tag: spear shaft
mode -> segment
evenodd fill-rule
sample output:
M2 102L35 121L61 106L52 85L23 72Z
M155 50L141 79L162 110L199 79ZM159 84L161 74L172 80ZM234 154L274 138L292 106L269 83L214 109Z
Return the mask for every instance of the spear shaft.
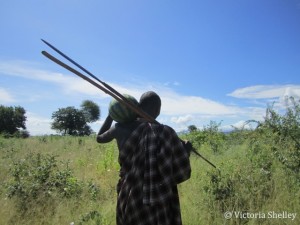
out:
M149 122L159 124L156 120L149 115L137 106L133 104L129 101L121 94L113 88L104 82L97 78L97 77L80 65L52 45L46 41L42 39L42 41L62 56L82 70L88 74L97 81L100 83L98 83L66 64L61 61L47 52L42 50L42 54L49 59L59 65L66 69L85 80L101 90L107 94L114 98L122 104L128 107L140 116L145 119ZM216 168L216 166L200 154L196 149L192 148L191 151L192 151L208 163L215 168Z
M100 84L89 78L73 68L59 60L47 52L46 51L42 51L42 54L48 58L49 59L66 69L80 77L93 85L103 91L107 94L114 98L122 104L128 107L140 116L150 122L154 122L159 123L141 109L140 110L137 106L127 103L130 101L125 101L113 92L100 85Z
M110 92L105 91L104 88L99 88L103 91L108 94L109 94L109 92L113 94L113 96L110 94L112 97L121 102L125 102L126 106L127 106L131 105L130 109L137 108L134 104L127 99L121 94L109 85L106 83L102 81L89 71L76 62L58 49L45 40L41 39L43 42L59 54L76 66L89 75L96 80L106 88ZM44 51L45 55L42 51L42 55L43 54L50 59L60 65L72 72L76 71L76 73L75 74L81 77L86 80L86 79L81 76L85 76L83 74L79 75L79 72L70 67ZM142 117L153 123L158 123L158 122L146 113L140 109L137 110L132 110ZM121 99L122 101L119 100Z

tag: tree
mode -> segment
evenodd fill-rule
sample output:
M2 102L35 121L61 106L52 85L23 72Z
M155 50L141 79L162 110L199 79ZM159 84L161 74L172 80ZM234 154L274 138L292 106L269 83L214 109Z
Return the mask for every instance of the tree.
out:
M4 133L12 135L14 135L19 132L23 132L19 129L21 129L25 130L26 128L25 121L26 123L26 118L25 114L26 112L24 108L19 106L11 107L6 107L2 105L0 105L0 133ZM26 133L28 133L27 130Z
M89 123L94 122L98 120L100 116L100 109L98 105L92 101L88 100L85 100L81 105L81 109L85 117L87 123Z
M188 128L188 132L190 133L198 130L198 128L194 125L189 125Z
M81 109L76 109L75 107L71 107L61 108L57 111L55 111L52 115L53 122L51 128L55 130L64 135L69 135L80 136L89 135L92 133L92 129L90 127L87 123L95 121L99 119L100 111L99 106L95 103L91 101L87 100L82 103Z
M71 135L89 135L91 132L89 127L86 123L85 116L84 118L83 112L73 107L67 107L65 108L61 108L57 111L52 114L52 119L54 119L51 128L56 130L64 135L68 134Z

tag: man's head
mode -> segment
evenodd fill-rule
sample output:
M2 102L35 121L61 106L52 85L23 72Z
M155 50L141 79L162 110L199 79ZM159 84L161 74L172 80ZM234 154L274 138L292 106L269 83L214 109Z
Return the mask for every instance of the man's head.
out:
M141 95L140 102L139 102L141 109L147 113L155 119L160 113L161 105L161 100L159 96L154 92L152 91L148 91Z

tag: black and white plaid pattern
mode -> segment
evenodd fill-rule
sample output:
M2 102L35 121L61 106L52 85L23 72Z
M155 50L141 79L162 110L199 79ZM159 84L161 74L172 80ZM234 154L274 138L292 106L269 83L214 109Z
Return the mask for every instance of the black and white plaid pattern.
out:
M179 200L177 188L177 184L189 179L191 171L188 152L187 152L173 129L167 126L147 123L143 123L134 131L131 136L120 150L119 160L121 167L121 177L118 187L117 216L117 225L182 225Z

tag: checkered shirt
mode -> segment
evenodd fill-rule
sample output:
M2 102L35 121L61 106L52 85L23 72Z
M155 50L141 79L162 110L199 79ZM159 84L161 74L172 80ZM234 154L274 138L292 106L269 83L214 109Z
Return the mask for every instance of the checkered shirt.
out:
M118 186L117 217L117 225L182 225L177 185L190 178L191 169L189 159L189 154L184 147L174 130L168 126L146 123L142 123L132 134L120 150L119 160L121 167L121 177Z

